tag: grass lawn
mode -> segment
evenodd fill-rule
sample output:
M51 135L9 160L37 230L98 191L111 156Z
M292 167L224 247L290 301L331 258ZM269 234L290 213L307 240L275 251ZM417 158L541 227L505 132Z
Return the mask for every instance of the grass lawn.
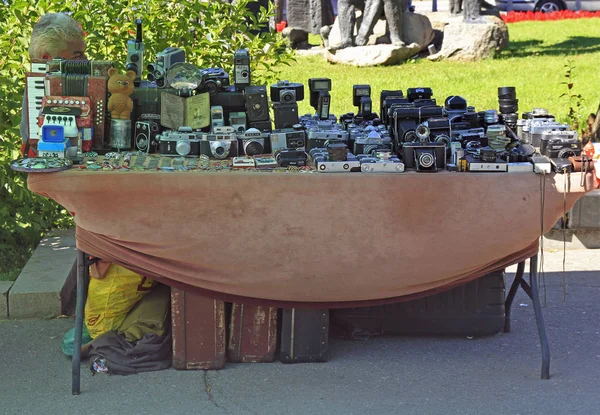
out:
M582 115L584 122L590 112L595 113L600 102L599 72L600 58L600 18L558 21L532 21L508 24L510 45L497 58L474 62L431 62L425 59L413 60L397 66L362 68L327 63L321 56L297 57L297 62L283 69L281 78L306 84L309 77L328 77L332 79L332 113L337 115L354 110L351 97L352 85L366 83L371 84L374 109L379 112L379 92L384 89L401 89L405 91L409 87L431 87L439 104L449 95L461 95L478 110L497 109L497 87L502 86L516 86L520 112L528 111L536 107L546 108L561 121L567 121L569 105L560 95L567 91L566 86L559 84L565 80L565 65L570 58L574 67L574 92L583 96ZM300 105L300 114L312 112L307 98Z

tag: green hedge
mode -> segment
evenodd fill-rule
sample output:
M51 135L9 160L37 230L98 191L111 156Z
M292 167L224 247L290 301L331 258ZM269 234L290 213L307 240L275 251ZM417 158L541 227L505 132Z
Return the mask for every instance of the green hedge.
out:
M252 58L253 83L262 84L276 81L279 68L293 57L280 34L268 31L254 35L262 25L267 24L274 11L263 9L255 16L247 10L248 0L239 0L233 3L218 1L159 1L115 0L108 2L101 0L76 1L68 0L40 0L35 2L19 0L6 0L0 10L0 89L0 138L0 276L21 267L46 230L73 226L70 214L54 202L33 194L26 190L26 175L11 171L9 162L18 158L21 141L18 130L21 116L21 103L25 82L25 72L29 66L28 49L32 28L36 21L47 12L68 12L81 23L86 35L88 59L113 60L119 68L124 69L126 58L126 41L135 37L135 19L142 18L147 63L154 61L155 54L170 46L177 46L185 49L187 61L202 67L219 66L230 72L233 66L233 54L236 49L247 48Z

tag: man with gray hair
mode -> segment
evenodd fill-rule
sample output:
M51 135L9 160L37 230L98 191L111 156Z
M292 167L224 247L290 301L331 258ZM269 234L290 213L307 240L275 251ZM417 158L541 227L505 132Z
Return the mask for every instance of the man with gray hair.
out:
M72 60L82 60L86 59L85 51L86 47L83 30L78 22L65 13L48 13L40 18L33 28L29 50L30 60L49 60L57 58ZM22 117L20 127L20 133L23 140L23 144L21 151L24 155L30 157L35 156L35 152L29 149L28 154L24 154L26 143L28 139L28 129L27 110L24 95L22 110Z

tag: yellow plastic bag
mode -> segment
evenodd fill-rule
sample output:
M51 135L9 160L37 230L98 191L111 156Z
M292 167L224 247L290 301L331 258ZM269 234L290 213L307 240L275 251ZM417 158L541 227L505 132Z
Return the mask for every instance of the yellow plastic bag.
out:
M104 279L91 278L88 291L88 295L85 307L85 322L91 337L94 338L108 331L115 330L121 325L131 308L155 285L154 281L115 264L111 264Z

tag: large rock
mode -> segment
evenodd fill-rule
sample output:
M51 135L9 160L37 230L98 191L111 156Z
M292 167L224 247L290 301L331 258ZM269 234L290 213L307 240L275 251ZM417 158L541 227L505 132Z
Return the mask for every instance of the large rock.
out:
M404 15L403 36L406 44L411 44L415 43L420 46L420 50L425 49L430 44L434 37L433 29L428 17L417 13L407 12ZM374 28L373 33L369 38L367 45L373 45L383 43L382 39L386 38L386 19L379 19ZM331 49L337 49L341 44L341 37L337 18L332 26L327 39L324 38L324 44ZM360 25L362 20L361 11L356 12L356 25ZM354 29L354 35L358 34L356 26Z
M345 48L333 51L326 51L324 55L328 62L346 64L361 67L383 65L392 65L397 64L417 54L421 50L421 46L416 44L412 44L408 46L378 45Z
M462 61L473 61L495 56L499 52L507 47L509 42L508 28L501 18L494 16L482 16L477 23L465 22L461 16L449 20L448 24L444 26L442 47L439 53L427 57L432 60L443 59Z

